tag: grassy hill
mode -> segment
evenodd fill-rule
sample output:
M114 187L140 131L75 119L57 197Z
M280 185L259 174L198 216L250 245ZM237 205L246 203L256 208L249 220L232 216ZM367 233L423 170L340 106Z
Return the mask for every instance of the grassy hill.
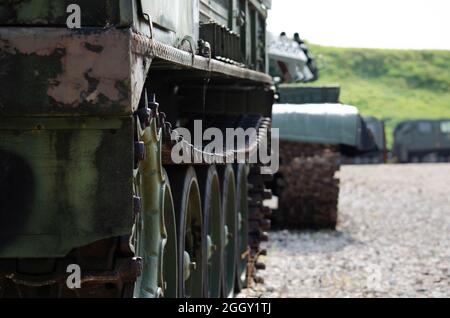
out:
M419 51L339 48L311 45L310 49L317 58L320 70L320 80L315 84L325 84L336 83L342 86L341 102L358 106L363 115L373 115L386 120L389 145L392 145L392 131L398 122L406 119L429 118L450 118L450 51Z

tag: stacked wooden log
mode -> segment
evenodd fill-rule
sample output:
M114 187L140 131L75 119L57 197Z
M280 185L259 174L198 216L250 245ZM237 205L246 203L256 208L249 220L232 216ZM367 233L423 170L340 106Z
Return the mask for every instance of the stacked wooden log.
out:
M279 210L273 214L273 225L277 228L304 229L335 229L337 222L337 214L339 190L339 180L336 173L340 167L340 154L337 147L287 141L280 141L280 158L281 166L278 178L275 182L276 192L279 197Z

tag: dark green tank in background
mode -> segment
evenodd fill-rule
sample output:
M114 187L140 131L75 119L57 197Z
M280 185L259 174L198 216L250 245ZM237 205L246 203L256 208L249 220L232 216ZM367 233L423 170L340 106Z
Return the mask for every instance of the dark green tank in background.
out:
M421 162L449 162L450 158L450 119L434 120L417 120L405 121L397 125L394 131L394 139L393 154L400 163Z

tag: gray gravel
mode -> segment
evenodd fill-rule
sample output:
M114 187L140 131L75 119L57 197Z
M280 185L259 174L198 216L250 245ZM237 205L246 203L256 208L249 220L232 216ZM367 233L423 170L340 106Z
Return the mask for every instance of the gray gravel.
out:
M269 254L264 260L268 269L260 274L265 280L265 285L258 285L238 296L241 297L272 297L276 298L305 297L450 297L450 165L434 165L345 166L340 173L341 183L338 232L297 233L285 231L271 233L271 241L267 246Z

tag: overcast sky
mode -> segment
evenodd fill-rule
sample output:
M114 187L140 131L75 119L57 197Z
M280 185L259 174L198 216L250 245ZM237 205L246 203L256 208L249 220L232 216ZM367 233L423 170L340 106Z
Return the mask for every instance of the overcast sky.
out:
M415 49L443 49L450 50L450 0L272 0L273 5L269 17L268 28L272 33L277 34L284 31L291 35L295 32L299 32L302 37L313 43L332 46L357 47Z

